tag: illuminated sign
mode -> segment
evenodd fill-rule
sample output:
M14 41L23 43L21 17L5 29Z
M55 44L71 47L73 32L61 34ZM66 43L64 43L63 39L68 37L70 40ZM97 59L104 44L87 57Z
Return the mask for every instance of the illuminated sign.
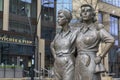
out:
M34 44L33 39L34 38L27 37L23 35L21 36L22 35L17 35L16 33L16 35L12 33L9 33L5 31L1 31L3 32L0 32L0 42L11 43L19 44L24 45L33 45Z
M33 41L30 40L20 39L15 38L11 37L4 36L0 36L0 41L11 42L22 44L30 44L28 45L33 44Z

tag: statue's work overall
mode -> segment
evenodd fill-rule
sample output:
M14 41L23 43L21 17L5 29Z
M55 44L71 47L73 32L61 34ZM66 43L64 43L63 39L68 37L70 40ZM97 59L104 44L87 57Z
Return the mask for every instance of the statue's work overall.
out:
M58 11L58 24L62 27L61 31L57 34L56 35L52 43L51 44L51 50L55 60L54 65L55 80L101 80L100 73L105 71L104 67L101 63L101 61L105 56L114 43L114 38L105 30L103 25L98 23L96 23L96 19L95 16L96 16L94 8L90 5L89 4L85 4L81 6L81 12L80 14L81 18L81 22L80 27L76 28L72 28L68 25L72 17L71 13L67 10L62 10ZM100 55L97 56L98 49L101 42L105 42L105 46L104 50L102 50ZM75 58L74 54L76 50L77 51L77 55Z
M100 73L104 71L104 69L101 63L101 61L105 56L108 52L111 47L114 43L114 38L105 30L103 25L101 24L95 23L96 21L95 16L96 16L94 8L90 5L89 4L85 4L81 6L81 14L80 12L81 20L81 25L78 32L76 40L77 54L75 66L75 80L101 80ZM100 51L102 52L101 54L97 56L97 54L100 42L104 42L105 43L105 47L104 50ZM96 69L97 67L97 71Z
M55 38L54 39L51 44L51 50L55 60L54 65L55 80L74 80L74 71L75 73L74 69L75 65L74 67L75 58L74 55L75 49L75 45L76 35L77 31L72 30L70 26L68 25L70 21L72 18L72 13L71 15L70 11L66 10L59 10L58 13L58 22L59 26L63 27L62 28L60 32L56 34Z

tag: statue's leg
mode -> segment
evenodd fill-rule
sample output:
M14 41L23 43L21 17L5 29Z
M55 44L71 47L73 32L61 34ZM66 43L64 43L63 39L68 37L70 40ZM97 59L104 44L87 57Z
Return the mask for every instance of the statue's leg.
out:
M63 80L74 80L74 79L75 65L74 67L75 63L74 65L74 58L70 56L68 56L66 62L64 66L63 75L62 73L63 77Z
M62 80L62 79L59 73L55 70L54 69L55 79L56 80Z
M55 80L62 80L60 68L60 66L58 65L61 65L57 63L59 62L55 61L54 66L54 72Z

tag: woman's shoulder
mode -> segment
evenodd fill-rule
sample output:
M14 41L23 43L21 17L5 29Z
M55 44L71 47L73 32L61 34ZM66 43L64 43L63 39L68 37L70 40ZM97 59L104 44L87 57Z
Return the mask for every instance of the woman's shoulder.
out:
M80 27L71 27L71 31L73 34L77 34L80 30Z
M104 25L100 23L96 23L95 26L97 30L99 30L104 29Z
M71 29L74 31L79 31L83 26L84 25L80 25L78 26L74 26L76 27L72 26Z

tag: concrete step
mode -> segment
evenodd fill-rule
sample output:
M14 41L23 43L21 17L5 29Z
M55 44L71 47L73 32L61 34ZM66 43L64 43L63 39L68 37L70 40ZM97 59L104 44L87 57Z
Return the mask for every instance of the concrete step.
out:
M0 78L0 80L31 80L31 78ZM41 78L43 79L38 78L34 78L34 80L54 80L56 79L48 78Z
M104 77L102 77L102 80L113 80L112 77L108 76Z
M0 78L0 80L31 80L31 78L29 77L27 78ZM39 77L33 79L36 80L56 80L53 78L44 78L40 79ZM110 77L102 77L102 80L120 80L120 79L113 79Z

